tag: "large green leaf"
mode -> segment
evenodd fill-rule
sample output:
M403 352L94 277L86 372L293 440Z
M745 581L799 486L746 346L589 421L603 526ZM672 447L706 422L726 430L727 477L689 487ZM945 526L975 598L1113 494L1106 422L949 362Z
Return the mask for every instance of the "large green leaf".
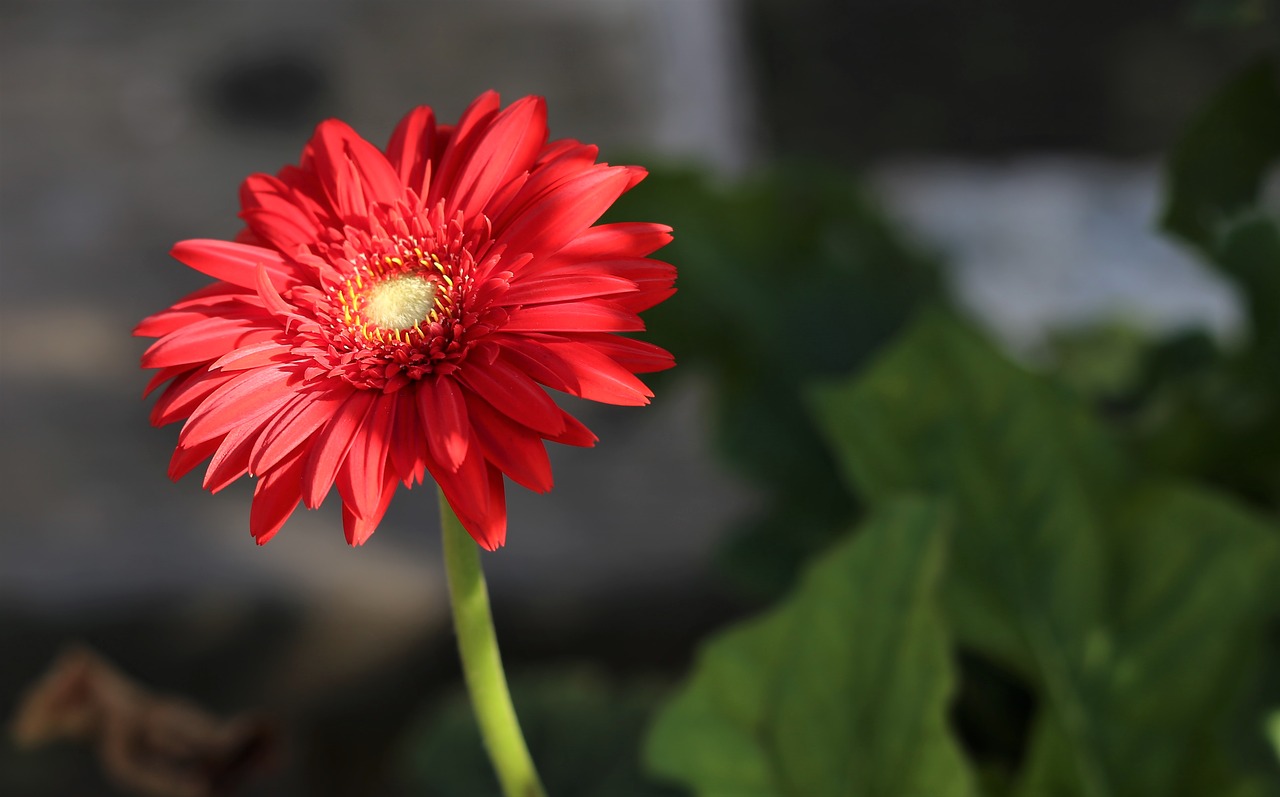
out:
M1265 614L1277 608L1268 602L1269 583L1276 578L1276 542L1273 530L1220 497L1195 489L1165 484L1139 489L1125 501L1115 525L1112 596L1109 615L1082 653L1093 660L1088 669L1088 710L1105 721L1097 723L1107 762L1107 793L1122 795L1212 795L1255 792L1257 785L1239 774L1216 737L1260 640ZM1041 723L1020 792L1027 797L1079 794L1068 743L1047 723Z
M1280 227L1274 219L1254 213L1234 219L1222 229L1214 249L1214 261L1239 285L1248 309L1252 336L1252 354L1267 361L1263 366L1270 369L1275 382L1274 364L1280 354Z
M944 514L935 503L903 499L883 509L853 537L824 555L780 608L712 639L701 653L692 678L658 717L649 737L647 757L654 771L685 783L704 797L957 797L973 794L972 778L946 724L945 713L953 682L947 639L936 601L944 560Z
M1254 206L1268 170L1280 157L1280 90L1275 75L1275 65L1268 60L1251 66L1224 87L1188 126L1169 161L1168 200L1163 219L1165 228L1207 251L1212 249L1222 226Z
M1276 580L1276 536L1265 524L1222 499L1179 486L1144 487L1078 400L1008 361L973 331L946 316L935 314L923 319L863 377L819 390L814 403L852 485L875 506L906 492L934 494L957 508L946 602L961 643L1019 673L1040 695L1041 707L1017 793L1025 797L1219 794L1242 784L1222 748L1223 719L1251 647L1260 637L1269 581Z
M1034 681L1055 672L1042 664L1066 659L1063 645L1074 646L1098 623L1106 588L1099 579L1075 575L1101 573L1105 560L1102 525L1096 507L1123 477L1122 460L1083 408L1068 395L1008 362L974 332L940 314L929 314L866 375L815 392L815 404L843 467L858 492L875 505L908 490L944 494L957 504L965 535L953 552L949 602L961 634L993 658ZM1052 688L1071 688L1070 682L1053 682Z

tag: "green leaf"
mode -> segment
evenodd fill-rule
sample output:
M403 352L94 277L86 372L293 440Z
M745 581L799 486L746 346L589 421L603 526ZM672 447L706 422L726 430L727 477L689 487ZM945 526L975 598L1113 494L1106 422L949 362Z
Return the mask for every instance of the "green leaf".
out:
M1280 449L1273 442L1280 439L1280 370L1274 366L1280 359L1280 340L1265 345L1265 327L1258 327L1257 345L1227 353L1204 333L1187 333L1160 342L1147 351L1143 380L1130 403L1130 416L1121 418L1136 444L1136 454L1146 466L1159 471L1209 483L1259 507L1273 511L1280 508ZM1260 298L1259 307L1270 300Z
M1051 368L1056 378L1079 394L1090 399L1104 400L1122 396L1135 388L1142 374L1143 360L1150 344L1146 335L1135 327L1120 323L1104 323L1050 331L1040 353Z
M1267 593L1277 574L1276 537L1266 525L1217 495L1187 487L1164 484L1139 489L1120 506L1111 572L1121 575L1113 584L1110 614L1085 653L1094 659L1087 669L1089 712L1105 720L1097 724L1106 758L1109 793L1124 795L1177 794L1217 795L1251 787L1223 753L1217 731L1226 719L1239 685L1248 675L1270 604ZM1020 793L1028 797L1077 794L1068 743L1047 723L1040 724Z
M1168 202L1161 222L1167 230L1206 250L1211 249L1222 225L1254 206L1268 169L1280 158L1280 88L1277 84L1274 64L1265 60L1246 69L1224 87L1187 127L1170 160L1168 179Z
M1233 220L1223 228L1214 248L1214 259L1218 266L1239 285L1247 305L1252 331L1254 355L1266 359L1273 368L1280 351L1280 227L1275 220L1258 214L1247 214Z
M1106 596L1104 582L1091 576L1104 570L1103 528L1095 508L1098 498L1120 473L1119 456L1070 397L1006 361L986 341L948 316L930 313L864 377L814 392L817 411L854 486L875 506L903 492L931 492L955 502L959 525L947 590L951 617L960 638L1042 689L1054 710L1055 731L1067 738L1081 795L1105 795L1104 756L1096 718L1089 711L1080 655L1093 629L1099 625Z
M1216 795L1247 787L1223 744L1224 724L1270 603L1267 585L1277 580L1276 534L1261 520L1212 494L1177 485L1151 485L1138 479L1079 400L1011 363L972 330L945 315L927 315L863 377L816 391L814 405L852 485L876 507L904 493L929 494L949 502L957 510L945 601L960 642L1009 667L1040 694L1041 707L1015 794L1025 797Z
M953 551L948 603L962 635L987 655L1033 681L1047 675L1041 662L1064 660L1063 644L1078 644L1096 624L1106 592L1099 580L1072 576L1099 571L1104 561L1103 531L1094 506L1123 476L1122 458L1072 396L1010 363L970 329L943 314L929 313L863 377L814 391L813 404L852 486L874 506L904 492L926 491L955 499L965 534Z
M646 755L653 771L683 782L705 797L954 797L973 794L973 779L946 725L945 710L954 684L946 636L936 601L944 560L944 514L936 503L905 499L883 509L856 535L827 553L810 569L794 593L773 612L715 637L702 651L692 678L659 715L649 737Z

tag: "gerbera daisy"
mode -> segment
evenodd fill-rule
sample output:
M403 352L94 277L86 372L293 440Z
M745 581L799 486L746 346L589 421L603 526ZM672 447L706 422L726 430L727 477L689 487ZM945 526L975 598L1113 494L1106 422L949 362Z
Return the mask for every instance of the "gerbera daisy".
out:
M409 486L430 474L471 536L487 550L502 545L507 531L503 475L536 492L550 489L553 477L543 441L590 447L597 438L554 402L543 387L610 404L644 405L652 394L635 375L671 367L671 355L651 344L618 334L643 330L638 314L673 294L674 267L647 257L670 240L670 228L652 223L594 224L611 204L647 174L642 168L596 163L597 148L571 140L547 141L545 102L529 96L501 109L496 92L475 99L455 126L438 124L430 107L413 109L399 124L384 152L335 119L321 123L295 166L246 178L241 190L243 230L234 241L186 240L173 247L173 257L217 281L140 323L134 334L158 338L142 356L142 367L158 369L147 392L168 381L150 416L155 425L185 420L168 472L175 480L209 458L203 486L214 493L246 474L257 477L249 526L259 544L272 538L300 503L315 509L336 484L348 542L361 545L375 529L399 483Z

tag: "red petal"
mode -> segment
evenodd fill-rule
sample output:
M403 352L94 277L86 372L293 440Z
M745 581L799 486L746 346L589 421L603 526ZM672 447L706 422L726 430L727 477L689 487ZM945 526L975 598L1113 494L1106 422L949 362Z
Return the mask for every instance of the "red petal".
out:
M397 480L389 462L384 477L386 481L382 489L380 502L374 510L366 515L358 515L348 502L343 504L343 515L344 535L352 546L363 545L373 533L381 521L397 489Z
M264 329L242 319L214 317L204 319L187 325L165 336L150 346L142 357L142 368L160 368L179 365L191 366L216 360L241 347L272 339L279 330Z
M192 470L201 462L209 458L217 449L221 442L218 438L193 445L185 445L179 442L171 456L168 471L169 478L175 481L183 477Z
M527 306L513 309L503 327L503 332L622 332L643 331L644 325L638 316L606 300L583 300L569 303Z
M255 422L274 412L296 395L296 376L290 371L268 368L237 372L234 378L213 392L191 415L179 436L179 441L187 445L193 445L225 435L238 425Z
M531 173L525 172L513 176L495 191L486 204L485 215L492 221L503 215L512 205L512 201L521 195L531 180Z
M627 187L630 177L630 167L611 167L601 166L567 181L511 222L505 230L495 230L495 236L506 243L510 252L517 253L528 252L545 255L554 253L583 232L605 212Z
M248 318L258 318L257 308L250 305L255 299L255 294L249 293L243 289L224 282L216 282L194 292L165 310L147 317L134 328L133 335L141 337L159 337L195 322L218 316L238 315Z
M263 342L237 348L210 364L210 368L225 371L238 371L291 361L291 347L272 339Z
M191 239L178 242L170 251L171 256L188 266L204 274L240 287L256 291L257 281L257 270L260 265L265 268L272 283L279 290L285 290L298 281L279 253L262 247L238 243L206 239Z
M626 278L609 274L564 274L550 277L539 276L511 283L510 287L496 304L504 306L513 305L563 302L637 291L636 283Z
M210 395L236 377L237 373L212 372L201 369L190 372L187 376L177 379L167 387L157 400L150 415L150 422L157 427L185 418Z
M302 494L305 505L313 509L319 506L332 486L337 472L373 405L375 394L368 390L354 390L323 428L316 434L302 472L303 485Z
M506 343L507 348L543 363L560 374L567 374L567 392L586 399L615 405L638 406L648 404L652 393L633 373L588 344L572 341L544 343L517 339Z
M466 456L470 435L467 412L462 392L451 377L444 376L433 379L422 380L417 387L419 414L431 455L442 466L451 471L456 471Z
M466 456L456 472L444 470L434 459L428 458L426 463L428 470L460 517L482 518L488 514L491 495L489 489L487 471L488 466L480 444L471 430L471 438L468 444Z
M548 143L539 156L535 165L535 170L543 170L557 163L561 164L567 159L576 159L589 165L594 164L598 154L598 147L572 139L560 139Z
M246 424L233 429L225 436L214 453L202 483L203 488L216 494L248 471L249 453L261 427L251 424Z
M158 338L190 325L210 318L210 313L200 311L176 312L171 308L143 319L133 330L133 335L137 337L145 337Z
M675 366L674 357L664 349L649 342L615 335L592 334L580 337L584 342L588 342L602 353L613 359L633 373L647 373L665 370Z
M485 493L484 510L476 513L476 505L466 502L460 502L450 493L450 489L445 483L441 484L445 497L464 528L481 547L490 551L495 550L506 542L507 519L504 486L501 472L493 465L485 465L485 469L480 476L479 488Z
M397 171L401 183L409 187L420 197L426 198L431 170L431 160L436 141L436 127L433 110L429 107L421 106L409 112L396 127L386 150L388 160Z
M163 383L175 378L192 370L191 366L183 365L181 366L172 366L161 369L154 374L144 389L143 394L144 399Z
M354 545L363 543L381 515L379 508L385 509L382 499L388 473L388 453L396 413L395 409L398 393L378 394L364 422L356 433L348 452L336 474L336 484L343 501L344 510L358 520L373 519L373 524L364 523L346 524L349 542ZM393 478L390 487L393 492L395 483Z
M546 387L566 393L571 393L577 381L572 369L566 367L559 357L552 356L543 348L534 344L522 335L502 339L501 357L506 360L514 367L522 371Z
M488 466L489 511L485 518L472 529L468 529L474 538L479 534L477 540L482 547L491 551L505 544L507 528L507 517L503 476L494 466Z
M238 214L248 227L261 242L284 252L292 252L317 240L319 233L315 226L303 226L303 222L292 216L280 213L268 208L252 208L242 211Z
M564 428L556 404L544 390L526 374L508 363L498 359L488 365L475 361L469 362L458 371L458 376L464 385L495 408L515 421L536 431L550 435L558 433Z
M485 452L486 458L516 482L533 491L543 493L549 491L553 484L552 469L542 438L534 432L510 420L478 398L468 398L468 408L477 437Z
M277 466L279 462L304 443L323 425L334 416L347 396L345 392L332 391L327 393L305 394L287 411L278 414L258 438L250 456L250 466L255 473L264 473Z
M499 95L493 91L487 91L470 104L449 136L434 176L426 205L433 208L443 198L452 193L456 176L467 163L477 140L476 132L485 128L497 113L500 105Z
M384 154L376 147L361 137L345 123L331 118L320 124L306 147L306 152L314 162L314 170L327 197L340 218L349 221L366 217L372 204L392 204L404 198L404 185Z
M546 439L562 444L579 447L593 447L599 439L587 427L571 415L562 410L566 427L563 433Z
M642 406L648 404L653 395L652 391L628 369L586 343L568 342L562 344L550 344L551 352L561 356L578 377L578 395L583 398L604 403L628 406Z
M397 404L397 415L393 432L393 443L390 448L390 458L396 474L407 488L415 480L421 481L425 468L427 443L425 429L419 418L418 402L414 393L406 393Z
M279 318L286 318L296 315L294 308L287 304L272 284L265 268L259 264L255 286L258 295L268 312Z
M513 221L550 196L561 186L596 166L597 148L574 141L560 142L568 146L553 145L542 155L527 179L520 181L519 189L508 199L505 190L491 201L488 212L496 230L506 229Z
M264 174L254 174L245 179L241 186L240 195L243 209L239 215L250 231L263 242L283 252L290 252L317 240L320 224L314 208L314 201L299 201L298 191L277 177Z
M615 257L567 262L558 257L545 262L537 271L536 277L542 279L579 277L590 277L594 275L604 275L628 280L635 283L661 283L664 287L673 284L676 276L676 269L668 263L648 258Z
M445 210L446 217L451 218L459 212L471 217L480 214L496 191L510 180L531 168L547 137L545 100L530 96L517 101L498 114L478 135L448 194Z
M630 294L614 297L619 305L630 312L639 313L654 307L674 295L678 291L673 287L646 287L642 286L641 290Z
M250 512L250 530L258 545L264 544L274 536L296 509L301 499L302 476L305 457L299 452L280 466L261 476L256 486Z
M625 222L599 225L586 230L557 253L556 260L571 260L590 261L621 258L645 257L672 241L672 229L666 225L644 222Z

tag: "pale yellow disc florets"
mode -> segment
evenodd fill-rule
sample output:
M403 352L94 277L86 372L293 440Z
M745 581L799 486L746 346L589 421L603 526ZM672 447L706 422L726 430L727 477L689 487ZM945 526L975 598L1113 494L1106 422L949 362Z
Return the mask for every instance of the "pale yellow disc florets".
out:
M416 275L402 275L382 281L370 286L366 295L362 312L366 319L377 327L390 330L407 330L426 319L434 308L437 289L435 283Z

